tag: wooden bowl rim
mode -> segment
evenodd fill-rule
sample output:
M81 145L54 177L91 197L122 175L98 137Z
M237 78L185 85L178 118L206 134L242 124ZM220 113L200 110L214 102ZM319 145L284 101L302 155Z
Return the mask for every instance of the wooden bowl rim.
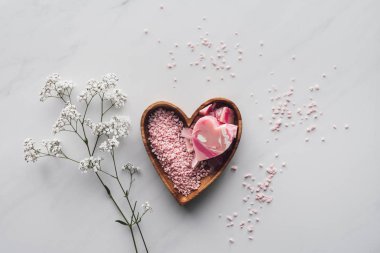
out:
M140 124L142 140L147 153L156 171L167 188L180 205L184 205L188 203L196 197L217 179L223 172L234 155L241 139L242 129L242 119L240 111L234 102L228 99L220 97L216 97L208 100L201 104L194 112L190 118L176 105L167 101L158 101L152 104L145 109L142 115ZM156 156L152 153L148 139L147 125L149 116L150 113L159 108L165 108L174 111L183 121L186 126L189 127L199 114L199 111L207 105L214 103L224 104L232 109L236 115L235 123L238 126L237 135L231 146L232 147L228 157L219 169L212 175L210 175L202 179L200 187L189 194L190 195L185 196L181 194L175 189L173 184L164 171Z

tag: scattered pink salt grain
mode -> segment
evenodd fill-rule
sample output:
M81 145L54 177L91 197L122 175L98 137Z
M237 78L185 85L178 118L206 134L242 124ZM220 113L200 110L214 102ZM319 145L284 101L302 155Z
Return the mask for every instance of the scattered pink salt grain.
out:
M272 196L265 195L261 193L257 193L259 194L256 194L256 200L262 203L268 203L268 204L272 202L273 198Z
M229 241L230 244L232 244L236 241L232 238L230 238Z
M232 171L235 172L237 171L238 167L237 165L232 165L231 168Z
M311 126L306 129L306 130L308 133L312 132L316 130L316 126L314 125Z
M343 127L347 130L349 129L349 125L347 124Z
M248 237L249 240L253 240L254 238L251 236Z
M193 158L193 153L187 151L185 140L181 135L183 128L183 123L173 111L166 110L162 108L159 108L151 114L148 120L148 124L149 140L152 151L155 155L160 163L163 169L173 183L176 190L183 195L187 195L199 188L201 179L210 173L210 169L203 163L193 169L191 165Z
M247 179L252 177L252 174L248 173L250 174L246 174L244 177L244 179Z

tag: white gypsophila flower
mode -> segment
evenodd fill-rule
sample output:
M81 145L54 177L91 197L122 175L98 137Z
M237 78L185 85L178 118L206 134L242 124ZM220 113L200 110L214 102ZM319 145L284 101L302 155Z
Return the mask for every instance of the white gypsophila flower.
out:
M48 154L54 156L58 157L58 156L62 155L62 149L61 142L59 140L55 139L51 140L44 140L43 139L42 144L46 149Z
M129 119L125 118L126 117L113 116L110 121L106 122L101 122L95 123L90 120L85 121L86 125L91 128L93 134L96 135L101 135L114 136L117 138L128 136L130 128L130 123Z
M24 158L26 162L35 162L40 156L41 152L39 148L37 148L35 143L31 138L27 138L24 142Z
M106 85L107 89L115 88L119 80L119 78L115 75L117 74L112 73L108 73L103 76L103 82L107 84Z
M125 171L129 171L131 174L140 173L140 168L137 166L136 166L130 162L127 162L124 166L123 164L122 170Z
M130 123L129 119L125 118L126 117L113 116L111 119L109 126L109 130L111 133L112 134L118 138L128 136L130 128Z
M42 101L46 100L46 98L54 96L55 85L60 79L60 78L59 74L54 73L47 78L45 85L42 89L40 93L40 100Z
M99 81L92 79L88 81L85 90L81 92L77 99L80 101L85 101L86 103L95 95L104 93L109 90L115 88L118 81L117 75L113 74L105 74L107 75L103 76L102 81Z
M69 95L74 86L73 82L68 80L61 80L63 81L58 81L56 84L56 90L58 94L59 95Z
M147 201L143 204L142 205L143 210L144 208L144 212L146 212L153 209L152 208L150 205L148 201Z
M100 151L107 152L109 152L113 150L113 149L118 147L119 146L119 142L114 135L112 138L108 139L102 143L99 147Z
M81 115L77 110L75 105L73 105L69 103L61 112L59 117L53 126L53 133L55 134L65 129L65 127L69 125L74 121L74 122L80 119Z
M48 77L46 82L40 93L40 100L43 101L50 97L57 97L70 96L71 93L74 86L72 82L64 80L62 82L59 74L53 73L55 74L52 74Z
M104 87L103 83L93 79L92 79L87 82L87 84L85 90L81 92L77 99L80 101L84 101L88 102L92 97L101 92L104 90L103 85Z
M97 171L101 170L100 163L102 159L103 158L98 157L94 157L90 156L92 157L86 158L84 159L79 162L79 168L83 173L87 173L88 171L99 172Z
M107 126L108 128L107 123L103 122L99 122L95 123L93 122L89 119L86 119L84 123L92 130L92 134L95 135L101 135L106 132Z
M115 89L106 93L104 98L107 100L111 101L111 102L116 108L120 108L123 107L127 99L127 96L121 92L121 89Z

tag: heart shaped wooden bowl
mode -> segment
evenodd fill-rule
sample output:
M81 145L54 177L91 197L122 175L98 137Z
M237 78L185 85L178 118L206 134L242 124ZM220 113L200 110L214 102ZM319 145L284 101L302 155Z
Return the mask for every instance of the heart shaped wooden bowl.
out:
M147 108L145 110L142 115L141 122L141 133L143 142L147 153L155 169L163 182L180 205L185 205L197 196L219 177L226 167L233 156L237 148L241 138L242 130L242 119L241 114L237 106L230 100L223 98L213 98L206 101L198 107L189 119L184 112L180 108L175 105L165 101L161 101L154 103ZM174 187L173 183L164 171L159 161L151 150L151 147L149 142L148 121L149 117L156 109L161 108L174 111L183 122L185 127L190 127L199 117L199 111L208 105L214 103L221 106L226 106L232 109L235 114L235 120L234 124L238 126L237 135L230 147L222 154L216 157L211 159L214 164L214 168L215 168L211 174L201 179L200 187L189 194L190 195L185 196L179 193Z

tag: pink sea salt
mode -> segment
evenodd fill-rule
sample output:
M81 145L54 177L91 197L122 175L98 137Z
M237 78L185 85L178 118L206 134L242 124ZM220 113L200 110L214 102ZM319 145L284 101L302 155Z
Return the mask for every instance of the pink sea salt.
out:
M237 165L232 165L231 168L232 171L235 172L237 171L238 167Z
M209 174L210 170L205 163L199 163L197 167L193 168L191 166L194 155L188 148L186 144L185 138L181 137L181 133L184 127L182 122L174 112L161 108L159 108L151 114L148 120L148 124L149 140L152 151L155 155L160 163L163 169L173 183L176 190L183 195L187 195L199 188L201 179Z

